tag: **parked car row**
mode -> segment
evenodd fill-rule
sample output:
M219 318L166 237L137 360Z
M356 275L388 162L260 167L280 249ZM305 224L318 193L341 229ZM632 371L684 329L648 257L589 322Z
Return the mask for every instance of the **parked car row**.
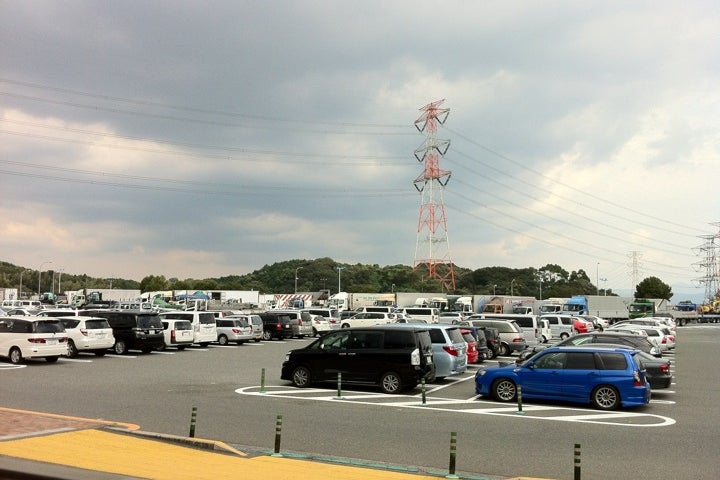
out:
M139 350L145 353L172 347L182 350L193 344L204 346L214 343L225 345L232 343L258 342L264 339L312 336L318 332L314 330L313 316L308 313L296 311L276 312L266 315L203 311L173 311L159 312L147 309L91 309L83 310L63 309L39 310L36 316L0 316L0 357L6 357L13 363L20 363L26 358L45 358L52 363L62 356L72 358L83 352L89 352L101 356L110 351L122 355L131 350Z

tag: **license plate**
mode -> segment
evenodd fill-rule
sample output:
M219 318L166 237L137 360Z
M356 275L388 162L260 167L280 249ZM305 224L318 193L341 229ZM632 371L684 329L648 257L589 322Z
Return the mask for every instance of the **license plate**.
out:
M54 345L58 343L57 339L47 339L46 342L46 344L50 345Z

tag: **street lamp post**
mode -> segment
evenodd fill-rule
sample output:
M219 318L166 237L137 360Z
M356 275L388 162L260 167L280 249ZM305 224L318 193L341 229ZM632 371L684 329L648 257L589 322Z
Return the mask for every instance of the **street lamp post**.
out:
M514 295L514 291L513 288L515 280L516 279L512 279L511 282L510 286L511 288L510 287L511 293L511 297L515 296Z
M597 262L596 269L596 295L599 295L599 266L600 262Z
M347 267L340 266L335 267L338 271L338 294L341 290L341 271Z
M495 284L493 284L493 296L497 295L496 294L496 289L497 285Z
M38 274L38 300L40 297L41 293L40 288L41 290L41 281L42 267L47 264L51 264L53 262L51 261L46 261L42 263L41 263L38 269L39 273Z
M17 300L21 299L22 295L22 288L23 280L22 282L23 275L26 271L27 272L32 270L26 269L22 271L20 275L20 282L18 296Z
M606 287L607 278L600 278L599 280L604 282L604 296L607 296L607 285Z
M304 267L297 267L295 270L295 285L294 289L296 294L297 292L297 287L298 277L298 273L299 269L301 269Z

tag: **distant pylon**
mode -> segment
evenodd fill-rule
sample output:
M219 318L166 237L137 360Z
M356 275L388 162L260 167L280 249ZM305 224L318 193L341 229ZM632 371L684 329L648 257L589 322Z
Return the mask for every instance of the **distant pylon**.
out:
M446 291L456 291L454 269L450 254L447 222L443 197L443 191L451 176L451 172L440 168L439 158L445 155L450 145L450 140L437 140L436 135L438 124L443 125L449 113L449 109L439 108L445 99L428 104L421 108L422 115L415 121L416 128L427 136L425 142L415 150L414 155L419 162L424 163L423 173L414 180L415 187L421 194L421 198L414 265L415 270L421 267L427 268L429 279L438 279Z

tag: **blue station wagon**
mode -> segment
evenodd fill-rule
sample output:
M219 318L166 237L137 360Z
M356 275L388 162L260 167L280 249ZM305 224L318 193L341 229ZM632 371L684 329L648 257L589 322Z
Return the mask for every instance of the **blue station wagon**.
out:
M517 387L522 386L522 398L568 401L578 403L590 403L600 410L611 410L620 407L633 407L645 405L650 401L650 387L644 370L635 358L637 350L606 348L551 347L538 353L519 366L513 365L480 369L475 375L476 393L502 401L508 402L517 400Z

